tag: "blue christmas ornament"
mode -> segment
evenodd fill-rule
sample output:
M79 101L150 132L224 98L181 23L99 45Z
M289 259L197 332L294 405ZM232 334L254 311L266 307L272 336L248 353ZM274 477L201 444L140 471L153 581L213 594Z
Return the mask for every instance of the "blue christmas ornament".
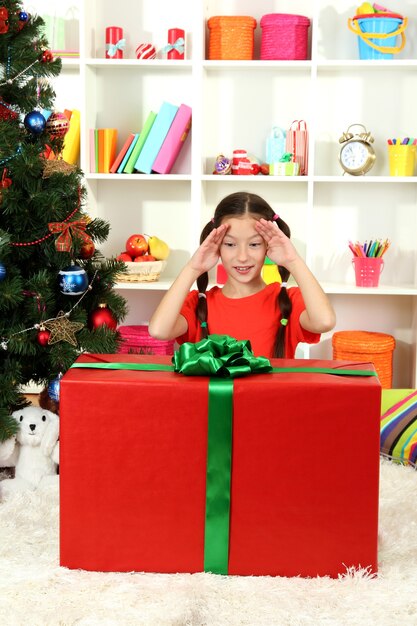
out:
M59 271L59 285L61 293L67 295L78 296L84 293L88 287L88 276L84 269L78 265L72 265Z
M26 22L28 19L28 13L24 11L20 11L22 12L19 12L19 20L23 22Z
M45 117L38 111L32 111L25 116L24 121L24 125L26 129L30 132L35 135L39 135L45 130L46 122Z
M0 282L1 282L5 279L6 275L6 270L5 266L1 263L0 264Z
M49 383L47 390L49 397L56 402L59 403L60 397L60 382L63 375L61 372L58 376Z

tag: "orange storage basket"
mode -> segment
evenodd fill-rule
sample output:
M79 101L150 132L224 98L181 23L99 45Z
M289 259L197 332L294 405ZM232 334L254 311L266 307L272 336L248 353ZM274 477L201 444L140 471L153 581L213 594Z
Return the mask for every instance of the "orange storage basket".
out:
M210 32L209 43L209 60L252 60L254 56L254 30L257 24L256 20L252 17L248 16L214 16L208 19L208 27Z
M392 373L393 351L395 347L395 339L390 335L376 332L360 331L340 331L334 333L332 338L333 354L333 359L342 360L369 362L373 363L377 372L382 388L392 388Z

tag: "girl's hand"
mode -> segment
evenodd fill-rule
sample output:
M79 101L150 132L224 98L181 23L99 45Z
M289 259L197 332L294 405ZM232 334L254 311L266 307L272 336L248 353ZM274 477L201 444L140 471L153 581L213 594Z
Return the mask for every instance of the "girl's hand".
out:
M255 228L265 241L267 245L266 255L275 263L284 267L290 271L291 264L299 258L299 256L291 241L279 228L276 222L266 220L262 218L255 223Z
M193 255L190 260L189 263L193 270L197 271L199 274L210 271L218 262L220 255L220 247L229 225L225 224L221 224L218 228L214 228Z

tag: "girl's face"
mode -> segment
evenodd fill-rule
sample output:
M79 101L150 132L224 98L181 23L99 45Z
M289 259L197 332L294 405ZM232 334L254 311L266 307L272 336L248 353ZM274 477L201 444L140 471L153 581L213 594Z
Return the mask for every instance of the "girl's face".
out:
M221 260L228 275L229 279L248 284L259 281L266 253L266 241L256 232L254 225L256 221L253 217L243 216L245 217L236 217L226 218L222 220L222 224L227 224L228 228L220 247L220 252Z

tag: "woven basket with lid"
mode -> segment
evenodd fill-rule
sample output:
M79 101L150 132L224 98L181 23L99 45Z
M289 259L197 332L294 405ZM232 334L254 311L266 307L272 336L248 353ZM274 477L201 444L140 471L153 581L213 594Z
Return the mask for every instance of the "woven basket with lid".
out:
M261 19L260 24L262 30L261 47L260 56L261 60L306 60L308 57L308 31L310 24L310 19L301 15L276 13L264 15Z
M369 362L373 363L377 372L382 388L392 388L392 373L393 351L395 347L395 339L390 335L382 333L366 331L339 331L334 333L332 338L333 354L333 358L339 360L343 360Z
M208 27L210 32L209 45L209 60L252 60L254 56L254 30L257 24L256 20L252 17L248 16L214 16L208 19Z

